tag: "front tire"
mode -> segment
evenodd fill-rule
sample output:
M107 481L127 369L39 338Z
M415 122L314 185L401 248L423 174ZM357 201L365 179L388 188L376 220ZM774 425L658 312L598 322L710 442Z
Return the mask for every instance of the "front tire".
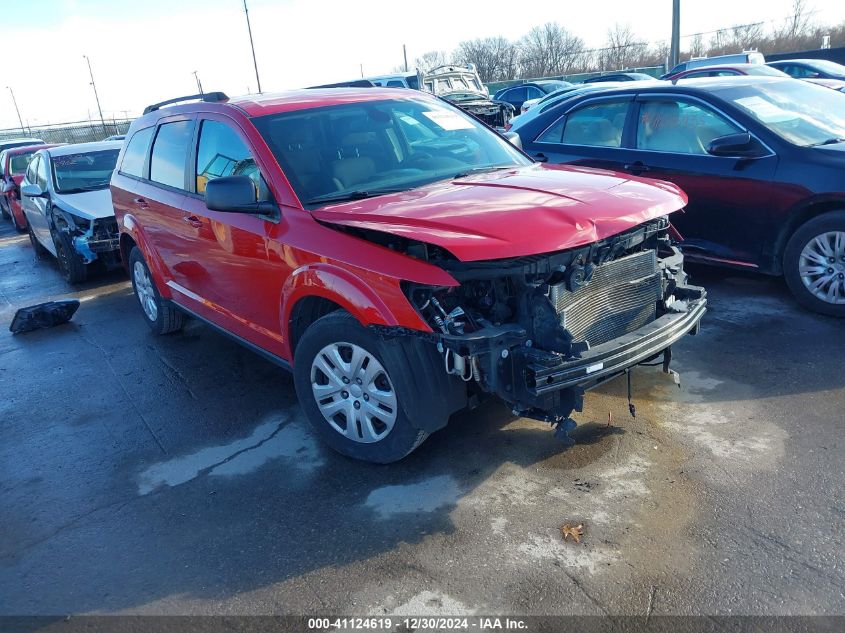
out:
M417 386L401 377L414 374L386 362L379 340L346 311L336 311L322 317L309 326L296 347L293 373L298 398L309 421L318 435L337 452L356 459L378 463L389 463L402 459L419 446L429 435L406 412L404 404Z
M155 334L160 335L180 331L184 324L185 315L163 300L156 287L148 267L139 248L135 246L131 251L129 261L129 270L134 293L141 306L144 319Z
M823 314L845 318L845 210L831 212L814 218L798 228L788 242L784 254L784 276L788 286L798 302L807 309Z
M53 234L57 258L63 276L68 283L75 284L84 282L87 278L87 267L73 245L71 237L66 233L62 231Z
M28 225L27 230L31 245L35 253L36 258L39 259L43 258L48 252L46 248L40 243L35 235L31 225Z

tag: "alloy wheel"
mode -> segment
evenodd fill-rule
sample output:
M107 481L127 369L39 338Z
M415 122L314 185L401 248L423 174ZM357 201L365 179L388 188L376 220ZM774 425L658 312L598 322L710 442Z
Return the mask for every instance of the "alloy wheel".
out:
M143 263L139 261L136 261L133 268L133 279L137 296L142 307L148 319L153 322L157 321L158 313L158 308L154 291L151 280Z
M829 231L816 236L805 245L799 257L799 273L802 281L809 292L822 301L836 305L845 305L845 231Z
M384 438L395 425L397 417L397 397L392 383L383 365L365 349L355 344L341 342L328 345L321 349L312 362L310 374L312 391L319 410L334 430L347 438L360 443L374 443Z

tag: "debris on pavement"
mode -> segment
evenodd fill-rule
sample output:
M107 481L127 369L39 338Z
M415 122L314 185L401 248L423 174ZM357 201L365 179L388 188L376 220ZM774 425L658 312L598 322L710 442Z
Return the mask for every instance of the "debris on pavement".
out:
M575 543L580 543L580 539L584 534L582 522L575 526L568 522L561 526L561 534L564 541L571 537Z
M32 331L37 329L53 327L68 322L74 315L80 305L80 301L75 299L66 299L64 300L52 301L22 308L17 311L10 325L10 331L14 334Z

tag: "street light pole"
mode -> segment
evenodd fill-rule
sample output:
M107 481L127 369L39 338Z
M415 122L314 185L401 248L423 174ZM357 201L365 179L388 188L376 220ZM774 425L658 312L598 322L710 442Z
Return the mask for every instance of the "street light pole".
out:
M259 95L262 92L257 65L257 64L250 22L248 13L247 2L248 1L244 0L244 9L247 23L250 42L256 78L258 91Z
M670 53L670 69L675 67L680 62L680 0L673 0L672 31Z
M83 55L88 65L91 81L90 83L93 89L95 95L95 99L98 107L98 111L101 119L101 123L104 131L107 131L102 111L100 104L96 87L93 76L93 73L91 67L90 60L87 55Z
M195 77L197 85L199 92L200 95L204 95L203 90L201 82L198 76L198 71L193 71L193 73L192 73Z
M7 86L7 88L10 92L16 111L19 121L22 133L26 134L26 132L20 112L15 98L14 93L11 87Z

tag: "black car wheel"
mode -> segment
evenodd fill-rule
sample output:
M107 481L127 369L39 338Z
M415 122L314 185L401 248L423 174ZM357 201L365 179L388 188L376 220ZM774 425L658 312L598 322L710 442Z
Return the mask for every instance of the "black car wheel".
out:
M805 307L818 313L841 317L845 317L845 209L824 214L809 221L797 229L789 241L784 253L784 273L787 284L798 302Z
M74 247L70 236L65 232L61 231L53 234L54 243L56 248L56 254L59 265L63 275L66 281L72 284L80 283L85 281L87 277L87 270L86 265Z
M34 233L31 225L28 225L27 230L28 235L32 246L35 252L36 258L40 259L41 258L48 253L47 249L40 243Z
M296 347L294 367L294 380L298 398L309 421L319 436L336 451L352 458L379 463L390 463L403 458L420 445L428 435L403 408L403 400L417 387L412 382L401 380L400 376L413 376L413 372L402 371L386 362L378 339L346 311L336 311L322 317L309 326Z

